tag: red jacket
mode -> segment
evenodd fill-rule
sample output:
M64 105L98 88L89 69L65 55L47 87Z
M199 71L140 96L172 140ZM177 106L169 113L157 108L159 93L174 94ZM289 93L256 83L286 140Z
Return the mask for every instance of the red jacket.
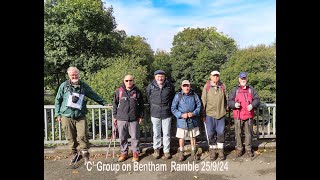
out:
M246 120L250 118L254 118L254 109L260 106L260 99L258 95L254 89L250 86L245 86L245 88L244 89L239 86L235 88L234 88L229 95L229 97L228 104L231 109L233 109L233 113L234 119ZM251 111L249 111L248 112L247 107L250 103L253 107ZM236 102L240 103L240 108L238 108L236 109L234 105L235 105Z

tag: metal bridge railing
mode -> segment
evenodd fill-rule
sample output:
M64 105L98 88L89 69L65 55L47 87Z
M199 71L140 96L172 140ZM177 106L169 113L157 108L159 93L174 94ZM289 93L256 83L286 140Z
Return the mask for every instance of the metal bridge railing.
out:
M88 112L87 117L89 129L89 141L93 143L98 142L108 142L109 138L111 137L111 133L114 128L112 121L112 106L91 105L87 105ZM266 138L276 138L276 104L261 104L258 110L254 111L256 112L254 130L254 135L257 139ZM67 143L62 127L61 122L56 121L54 117L54 105L44 105L44 144ZM143 141L152 142L152 124L150 119L150 115L148 107L148 104L145 104L145 111L143 121L140 128L141 132L140 140ZM226 133L229 138L234 135L231 128L233 121L229 111L226 118L227 119L226 126ZM171 137L176 135L171 133ZM119 142L119 138L117 138L117 142Z

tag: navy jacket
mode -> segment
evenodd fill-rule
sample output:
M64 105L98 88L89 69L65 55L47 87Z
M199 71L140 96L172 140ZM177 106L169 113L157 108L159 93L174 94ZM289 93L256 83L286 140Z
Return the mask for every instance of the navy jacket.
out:
M166 79L164 83L163 87L161 90L157 83L154 79L148 86L146 91L148 100L149 101L151 116L156 118L160 118L164 119L172 116L171 110L171 106L173 98L175 94L175 90L173 84L169 81Z

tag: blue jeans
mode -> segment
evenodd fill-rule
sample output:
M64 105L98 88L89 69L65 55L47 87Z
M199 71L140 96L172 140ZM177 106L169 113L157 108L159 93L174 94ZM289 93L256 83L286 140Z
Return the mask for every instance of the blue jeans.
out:
M163 136L163 152L165 153L169 153L170 151L170 137L171 121L171 117L163 119L159 118L151 117L151 119L153 126L153 148L155 149L159 149L161 145L161 128L162 126Z
M208 116L206 116L206 120L205 124L206 124L207 133L209 140L209 144L211 145L215 145L218 143L224 143L225 139L224 135L225 121L225 117L219 118L221 119L216 119L212 117Z

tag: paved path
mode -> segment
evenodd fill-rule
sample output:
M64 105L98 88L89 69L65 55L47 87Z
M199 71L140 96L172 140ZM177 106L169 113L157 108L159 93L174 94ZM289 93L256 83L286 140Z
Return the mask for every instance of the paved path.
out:
M276 179L276 151L273 147L268 149L259 149L255 151L255 155L252 160L245 157L235 158L234 150L226 152L228 158L224 161L210 161L209 156L207 152L202 153L200 162L194 163L189 155L189 152L186 152L187 158L184 162L177 162L177 155L179 154L174 153L172 159L166 160L159 159L155 160L152 156L150 151L143 151L140 156L141 160L135 164L131 162L131 158L122 163L114 162L112 161L112 157L105 158L105 154L92 153L88 166L82 165L75 169L71 169L68 165L71 158L65 153L61 153L45 154L44 163L44 179L48 180L83 179L117 179L122 180L140 179L138 180L167 179L172 180L181 179L185 180L206 179L224 180L226 179L253 180L257 179L262 180L267 180Z

